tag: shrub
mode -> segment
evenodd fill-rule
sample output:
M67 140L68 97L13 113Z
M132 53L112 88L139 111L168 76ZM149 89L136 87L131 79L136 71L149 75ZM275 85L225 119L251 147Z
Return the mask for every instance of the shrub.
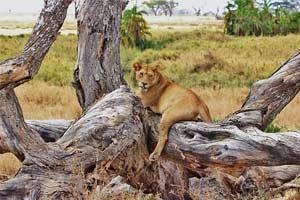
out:
M270 124L264 131L268 133L274 133L282 131L282 129L286 128L285 127L279 126L275 124Z
M142 15L147 13L144 11L138 11L136 6L135 6L131 9L125 10L123 14L121 26L122 44L127 47L134 47L134 46L138 47L142 47L145 42L147 34L148 35L150 35L149 28L147 24L147 23L143 17L144 16Z
M253 35L257 36L264 35L262 36L271 35L285 35L289 33L299 33L300 29L300 13L293 10L289 10L284 8L273 8L274 3L270 0L264 0L262 4L254 3L257 1L251 0L233 0L227 4L225 14L225 32L232 35L243 36Z

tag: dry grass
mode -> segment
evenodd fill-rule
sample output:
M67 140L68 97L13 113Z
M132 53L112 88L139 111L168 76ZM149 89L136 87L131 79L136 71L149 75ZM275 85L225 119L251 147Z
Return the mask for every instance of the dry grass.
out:
M244 101L248 94L249 90L248 88L223 88L219 89L207 88L200 89L195 87L193 90L194 91L203 98L208 105L212 116L214 120L220 120L224 119L227 115L236 111L241 107ZM286 106L282 112L278 115L274 121L275 124L280 126L287 130L294 130L299 129L300 115L299 116L300 110L300 100L298 96L290 103Z
M173 30L157 31L152 31L152 35L151 39L154 41L159 41L160 46L142 51L137 53L133 60L128 59L122 63L125 69L130 69L133 63L137 62L151 64L160 64L164 74L176 82L188 87L211 87L215 86L222 87L247 87L251 85L256 81L267 77L295 52L300 41L299 36L291 34L286 36L264 37L245 37L241 38L225 36L220 30L216 31L198 29L186 30L177 31ZM123 57L132 51L123 50ZM204 55L209 55L206 60ZM204 67L204 70L200 70Z
M161 198L155 196L151 194L146 194L148 195L141 193L143 192L133 193L123 193L119 195L114 196L106 195L103 194L99 192L95 192L91 194L90 193L87 199L90 200L125 200L157 200Z
M20 103L22 108L25 119L73 119L80 115L81 109L77 101L75 92L72 87L64 86L62 87L50 85L44 82L39 82L35 81L35 82L25 84L21 86L16 89L16 93L19 98Z
M2 175L10 177L14 175L21 166L22 165L21 163L13 154L9 153L4 153L6 154L0 154L0 176Z

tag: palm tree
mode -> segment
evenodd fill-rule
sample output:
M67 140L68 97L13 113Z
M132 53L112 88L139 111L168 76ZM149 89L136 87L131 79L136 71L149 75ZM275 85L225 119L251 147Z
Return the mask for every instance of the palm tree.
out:
M137 10L137 6L135 6L131 9L125 10L123 14L122 22L121 26L122 40L122 44L125 46L139 46L145 39L147 35L150 35L149 28L147 24L147 23L143 17L143 14L148 14L144 11L139 11Z

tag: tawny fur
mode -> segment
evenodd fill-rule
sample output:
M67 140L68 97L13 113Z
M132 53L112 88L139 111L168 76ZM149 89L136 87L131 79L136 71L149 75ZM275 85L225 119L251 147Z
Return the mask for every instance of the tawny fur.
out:
M138 83L139 89L138 95L140 98L144 107L149 107L153 112L162 114L159 127L159 139L155 149L149 158L151 161L155 160L160 156L163 149L167 141L169 128L175 123L181 121L199 120L206 122L211 122L212 120L207 106L202 99L198 96L192 91L176 84L165 78L159 71L159 66L143 66L139 64L134 64L133 66L135 70L135 78Z

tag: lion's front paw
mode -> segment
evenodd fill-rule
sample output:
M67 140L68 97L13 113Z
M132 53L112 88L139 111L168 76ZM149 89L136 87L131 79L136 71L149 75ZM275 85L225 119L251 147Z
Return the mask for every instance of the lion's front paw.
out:
M150 154L149 158L150 162L151 160L152 162L157 160L160 156L160 154L156 152L154 152Z

